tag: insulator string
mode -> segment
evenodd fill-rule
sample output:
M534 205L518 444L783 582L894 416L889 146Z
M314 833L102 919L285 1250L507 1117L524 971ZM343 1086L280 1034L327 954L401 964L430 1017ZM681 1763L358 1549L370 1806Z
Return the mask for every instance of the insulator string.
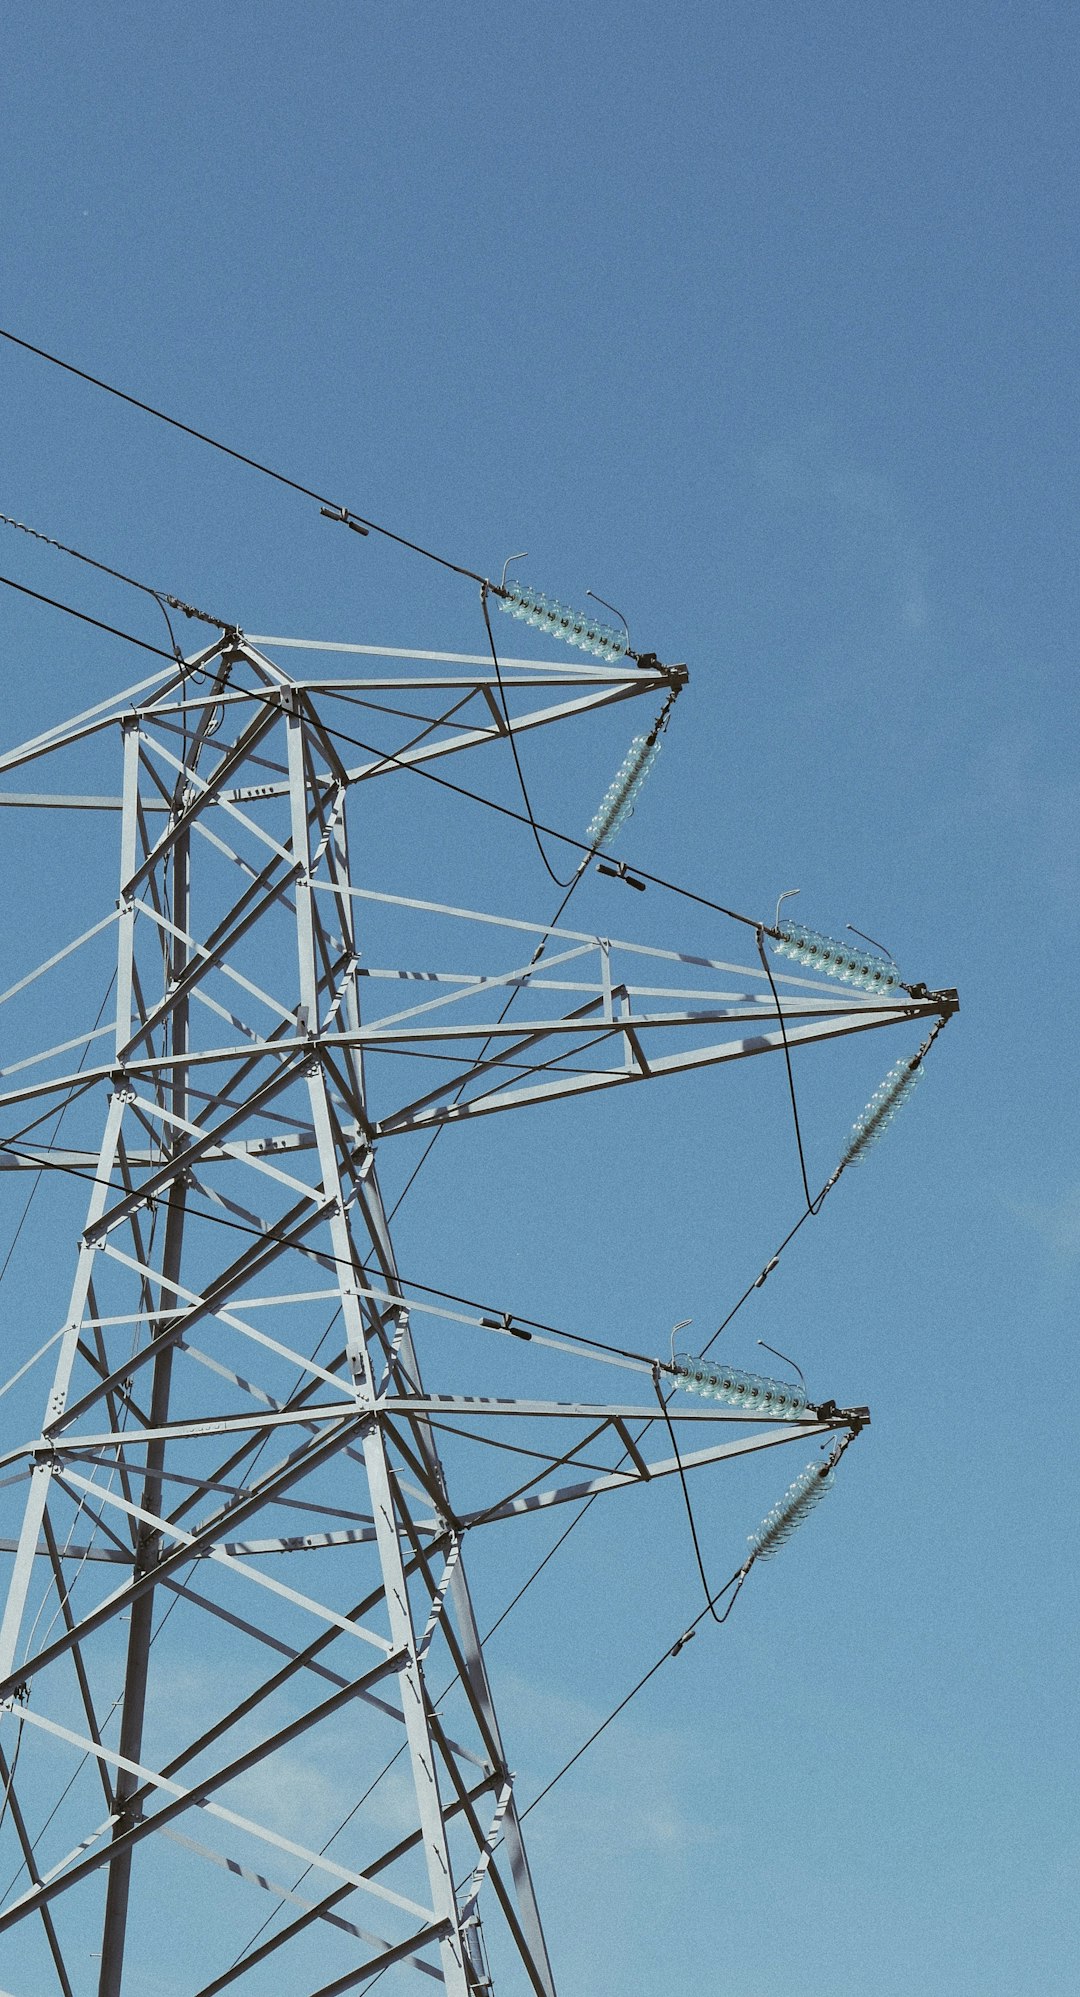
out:
M770 1418L793 1421L804 1415L809 1405L805 1387L689 1354L678 1354L675 1360L676 1384L691 1393Z
M903 1058L895 1063L854 1124L851 1141L842 1161L843 1168L862 1161L869 1150L876 1144L899 1110L910 1098L922 1074L922 1053L911 1059Z
M629 642L626 634L599 621L586 612L576 611L515 580L501 586L491 585L492 593L498 596L500 610L524 621L529 625L606 661L613 662L629 654Z
M586 837L594 851L606 847L634 811L636 800L660 752L663 736L677 691L672 688L651 730L634 738L620 768L605 794L597 811L586 830Z
M832 1486L833 1470L831 1461L813 1460L791 1483L784 1495L770 1511L748 1541L754 1559L766 1559L774 1556Z
M887 993L902 987L902 980L896 963L875 951L863 949L787 920L771 933L777 953L864 991Z

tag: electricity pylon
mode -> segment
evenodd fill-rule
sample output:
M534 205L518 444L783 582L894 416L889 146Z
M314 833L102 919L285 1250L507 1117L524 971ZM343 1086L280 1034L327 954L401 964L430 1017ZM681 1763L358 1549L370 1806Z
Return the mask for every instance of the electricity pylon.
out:
M119 794L3 793L3 804L116 814L120 849L117 905L3 997L32 1002L88 952L113 951L112 1018L27 1048L2 1074L0 1159L7 1168L75 1175L88 1189L41 1431L0 1457L0 1472L25 1499L0 1630L3 1834L19 1876L0 1914L0 1977L16 1958L76 1997L95 1973L100 1997L149 1989L139 1962L169 1963L168 1990L351 1992L389 1969L463 1997L493 1988L482 1922L499 1923L507 1991L556 1991L462 1553L469 1534L538 1510L859 1425L859 1412L816 1407L778 1426L711 1406L674 1414L689 1445L673 1454L646 1364L622 1357L645 1391L620 1402L489 1394L472 1358L456 1392L426 1392L417 1346L446 1372L448 1328L506 1360L552 1345L577 1367L581 1352L502 1316L448 1306L398 1271L380 1184L379 1155L398 1136L805 1043L941 1015L941 1001L901 991L882 1001L787 977L779 1000L756 971L380 892L350 860L348 813L365 784L612 703L671 691L682 669L506 662L500 692L485 661L409 654L410 673L365 661L364 677L296 680L278 662L281 644L231 631L195 657L0 759L0 776L120 738ZM471 972L372 963L364 926L401 914L509 946L510 962ZM355 1816L347 1837L321 1849L298 1747L321 1742ZM411 716L406 743L350 763L348 739L375 707ZM266 1939L248 1938L254 1903L286 1917ZM40 1124L64 1105L82 1131L41 1138ZM392 1821L377 1805L383 1764L397 1768ZM450 1489L446 1434L470 1465Z

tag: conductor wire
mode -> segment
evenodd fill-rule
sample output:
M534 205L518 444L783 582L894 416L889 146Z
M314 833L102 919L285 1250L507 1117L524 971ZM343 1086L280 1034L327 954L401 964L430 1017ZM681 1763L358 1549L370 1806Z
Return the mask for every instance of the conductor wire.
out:
M330 514L346 524L356 521L362 530L375 532L453 572L480 583L485 580L477 572L448 560L433 551L330 500L326 496L141 399L1 327L0 338L160 421L328 509Z
M0 582L22 594L47 605L56 608L81 621L168 661L176 664L176 655L174 651L167 651L122 629L102 621L62 601L34 590L4 575L0 575Z
M718 1621L713 1604L697 1531L686 1477L674 1429L668 1409L668 1402L663 1393L660 1381L660 1366L655 1364L652 1371L653 1386L661 1409L675 1458L695 1555L705 1597L708 1612Z
M213 617L167 592L161 591L25 523L0 513L0 522L28 536L153 598L161 610L166 622L175 655L178 659L182 657L166 607L168 605L187 616L223 631L229 627L225 621Z
M791 1057L784 1016L765 948L763 927L759 924L756 931L756 939L759 955L768 980L781 1033L798 1155L807 1209L813 1211L800 1128Z
M495 671L507 733L532 835L544 866L554 884L562 890L571 887L574 879L564 880L555 873L547 857L540 835L527 788L510 716L500 663L493 635L487 603L489 586L486 581L481 584L480 597L484 622Z
M752 1560L735 1573L709 1600L708 1604L687 1627L673 1645L667 1647L658 1659L520 1814L521 1822L549 1795L552 1790L669 1660L676 1657L696 1632L698 1626L711 1611L717 1623L722 1625L728 1618L749 1571ZM722 1615L715 1616L715 1606L732 1589L731 1599Z

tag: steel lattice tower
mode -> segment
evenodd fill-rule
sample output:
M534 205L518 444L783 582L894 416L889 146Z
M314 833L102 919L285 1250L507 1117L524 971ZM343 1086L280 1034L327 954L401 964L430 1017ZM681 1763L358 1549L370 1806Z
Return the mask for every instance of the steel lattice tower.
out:
M277 661L281 645L229 632L197 656L0 759L0 774L51 765L91 741L119 741L123 780L117 796L5 792L4 804L112 812L119 829L118 897L79 938L13 989L27 1003L86 950L112 950L115 972L105 1025L76 1022L4 1069L0 1122L3 1165L86 1180L68 1311L52 1342L55 1368L39 1433L7 1450L0 1467L22 1503L0 1638L2 1848L21 1875L0 1916L0 1961L28 1930L65 1997L88 1990L88 1934L99 1938L98 1997L136 1992L125 1943L160 1917L199 1997L231 1988L335 1993L361 1989L387 1968L462 1996L492 1988L482 1924L500 1929L501 1990L554 1997L555 1989L462 1552L473 1530L673 1473L680 1459L639 1444L638 1425L658 1421L647 1368L623 1402L486 1397L483 1376L456 1393L426 1393L418 1348L454 1319L476 1340L529 1340L519 1325L430 1305L398 1271L379 1180L379 1152L397 1136L779 1049L943 1014L941 996L869 998L789 977L775 1001L760 972L380 893L349 856L350 802L365 785L505 737L632 698L660 699L686 675L657 665L505 662L506 709L487 663L443 654L363 661L364 677L296 680ZM398 1756L397 1822L360 1810L347 1843L321 1854L291 1780L290 1749L318 1734L332 1743L346 1795L361 1797L388 1757ZM399 910L496 941L503 966L470 974L372 965L364 925ZM779 1426L711 1406L681 1412L684 1470L850 1428L858 1417L831 1405ZM337 703L346 697L412 715L396 749L347 763ZM451 1417L485 1465L483 1490L450 1489L440 1436ZM271 1938L247 1948L253 1903L284 1912ZM83 1135L41 1138L40 1123L67 1104ZM59 1815L41 1825L38 1796L72 1778ZM176 1660L206 1664L195 1711ZM500 1447L526 1434L541 1469Z

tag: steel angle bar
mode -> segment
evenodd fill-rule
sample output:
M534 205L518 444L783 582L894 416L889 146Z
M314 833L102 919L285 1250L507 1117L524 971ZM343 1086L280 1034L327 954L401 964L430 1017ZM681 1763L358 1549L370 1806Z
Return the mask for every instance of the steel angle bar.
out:
M156 687L181 685L189 673L204 665L222 650L219 641L185 663L180 672L172 665L159 669L139 682L15 748L0 755L0 773L19 767L54 751L66 747L118 722L131 708L139 696Z
M791 1442L834 1433L837 1423L829 1421L792 1426L648 1464L648 1480L652 1480ZM577 1484L558 1487L543 1492L527 1494L481 1512L463 1515L459 1522L466 1530L474 1525L491 1523L564 1502L590 1498L603 1492L639 1485L644 1480L638 1471L623 1469Z
M601 1026L615 1039L631 1030L636 1032L762 1022L777 1018L777 1007L764 1014L758 1005L749 1011L726 1006L664 1012L622 1012L609 1019L600 1014L604 994L597 989L585 1004L567 1015L511 1021L502 1019L403 1026L396 1021L413 1017L412 1012L366 1023L357 1033L328 1032L318 1037L328 1046L359 1044L375 1048L400 1041L424 1045L432 1041L512 1040L518 1035L542 1037L579 1034L584 1026ZM829 1005L793 1000L780 1008L785 1020L866 1020L866 1007ZM907 1004L890 1008L875 1007L876 1024L898 1023L913 1016ZM475 994L457 991L427 1006L414 1008L416 1015ZM494 978L484 981L485 986L503 986L513 979Z
M65 1487L73 1486L125 1513L128 1517L173 1541L190 1554L198 1548L199 1557L211 1560L285 1600L292 1606L389 1655L400 1647L384 1637L341 1615L330 1607L241 1561L228 1552L220 1538L209 1539L206 1530L192 1534L160 1515L138 1506L82 1476L66 1464L55 1471L56 1479Z
M138 731L140 758L143 745L153 750L176 771L194 793L170 817L170 823L136 868L122 879L121 892L129 897L150 871L159 866L186 833L191 823L204 811L224 802L222 789L234 771L241 767L250 749L267 735L280 719L279 710L264 705L233 745L225 751L212 780L208 781L142 730ZM287 860L288 856L263 830L234 809L233 813L259 841Z
M151 1120L183 1132L193 1140L186 1148L173 1152L166 1162L127 1196L113 1204L83 1237L96 1244L120 1223L170 1185L178 1175L200 1162L211 1146L220 1146L229 1157L233 1155L227 1140L230 1133L299 1080L310 1056L306 1048L297 1050L294 1043L294 1065L280 1068L254 1091L248 1104L241 1105L207 1128L158 1102L131 1093L127 1098L131 1106L142 1110ZM317 1190L260 1160L244 1157L243 1162L285 1184L289 1190L309 1199L317 1198Z
M490 1315L477 1315L428 1302L410 1295L407 1300L409 1310L484 1330L499 1336L521 1338L523 1329L527 1329L529 1342L579 1358L638 1372L651 1372L652 1361L610 1351L595 1350L570 1339L547 1334L540 1329L518 1325L513 1313L506 1313L504 1322ZM402 1303L402 1296L374 1286L357 1284L357 1294L384 1303ZM416 1286L410 1278L400 1277L405 1292ZM243 1308L249 1308L246 1299Z
M247 1025L244 1021L197 985L191 995L194 1001L224 1020L238 1032L244 1034L253 1044L260 1037L255 1030Z
M42 1885L42 1878L36 1859L33 1841L30 1836L14 1784L14 1772L0 1749L0 1782L3 1794L15 1828L25 1867L35 1887ZM49 1906L42 1903L39 1911L50 1953L64 1997L74 1997L62 1951Z
M378 1121L374 1128L376 1139L500 1111L694 1070L760 1054L782 1051L784 1042L779 1029L676 1054L651 1057L648 1077L636 1069L620 1068L567 1077L529 1087L496 1091L442 1107L408 1106ZM938 1017L936 1007L914 1002L901 1009L875 1012L838 1021L832 1018L787 1030L788 1046L805 1045L922 1018ZM449 1082L431 1094L447 1093L453 1084Z
M0 1398L16 1385L63 1336L65 1328L61 1327L28 1359L0 1387ZM97 1153L92 1155L92 1162L97 1163Z
M117 922L117 911L113 910L80 935L24 976L0 995L0 1005L4 1004L99 934Z
M435 1415L448 1414L484 1419L500 1417L616 1421L662 1422L665 1418L656 1403L643 1405L560 1401L540 1399L431 1394L387 1395L376 1403L377 1410L389 1416L411 1411ZM759 1423L772 1418L766 1414L721 1406L713 1407L668 1408L670 1420L697 1423ZM818 1418L815 1412L804 1419L792 1419L787 1426L793 1431L816 1429ZM841 1415L828 1417L833 1424L845 1425ZM641 1370L650 1370L643 1362L636 1362ZM593 1357L586 1351L577 1356Z
M20 1533L20 1543L11 1574L0 1633L0 1680L7 1676L14 1661L37 1542L48 1497L51 1472L47 1464L35 1465ZM78 1328L85 1306L92 1275L92 1252L83 1245L79 1250L65 1330L57 1358L49 1404L50 1411L61 1412L65 1404L78 1343ZM87 1221L91 1224L101 1210L108 1193L106 1183L115 1158L123 1109L114 1097L110 1103L88 1209ZM19 1682L17 1673L12 1685Z
M465 730L448 740L421 744L415 748L381 753L373 748L371 761L349 767L346 774L351 785L439 760L450 755L499 740L494 730L484 727ZM515 735L606 707L634 696L643 690L635 682L605 686L578 699L511 716L511 729ZM218 801L227 808L253 800L286 795L288 785L280 783L237 787L219 792Z
M576 931L563 924L542 923L415 897L395 895L382 890L349 885L349 898L496 927L519 931L529 935L589 945L598 950L732 974L759 982L768 989L768 972L760 965L750 965L633 942L620 938L605 938L596 933ZM797 985L836 999L835 984L775 971L774 982ZM846 994L843 1003L857 1006L861 1001L853 994ZM869 1007L881 1004L870 994L863 1002Z
M68 1039L47 1049L0 1068L0 1078L18 1074L53 1059L61 1054L89 1044L96 1040L109 1037L113 1032L112 1022ZM80 1073L85 1076L87 1072L84 1068Z
M70 1633L74 1626L67 1585L61 1563L61 1556L47 1511L43 1521L46 1549L53 1575L59 1603L66 1627ZM102 1738L80 1645L76 1642L71 1652L87 1727L95 1744L100 1745ZM100 1760L97 1765L102 1784L106 1809L111 1812L114 1806L114 1797L106 1766Z
M337 1887L277 1934L241 1957L226 1971L197 1993L197 1997L213 1997L297 1937L350 1895L352 1890L348 1885ZM420 1834L417 1830L402 1839L364 1869L369 1876L376 1876L418 1846ZM499 1782L497 1774L489 1773L485 1779L477 1783L467 1792L471 1801L478 1800ZM452 1818L461 1807L455 1802L448 1805L447 1817ZM439 1981L444 1981L440 1970L435 1973Z
M193 1142L186 1150L174 1153L167 1166L161 1168L153 1181L144 1182L138 1189L137 1204L144 1203L169 1182L179 1170L189 1170L211 1157L218 1161L228 1157L277 1182L293 1193L316 1199L318 1189L267 1162L262 1153L252 1149L250 1141L229 1142L227 1132L242 1125L249 1112L242 1106L217 1124L196 1121L169 1111L163 1104L130 1094L131 1107L141 1110L151 1124L158 1122L190 1136ZM252 1114L265 1114L265 1104L299 1080L311 1055L305 1048L293 1071L280 1069L254 1094ZM119 1207L110 1211L110 1227L125 1216ZM214 1105L211 1099L204 1114L207 1119Z
M159 1791L170 1799L156 1814L139 1818L123 1836L128 1848L161 1830L194 1806L356 1889L367 1892L415 1918L431 1921L434 1913L408 1897L274 1831L267 1826L212 1801L212 1795L349 1703L357 1695L358 1685L351 1682L225 1766L189 1787L114 1751L28 1707L19 1709L20 1718L86 1755L96 1757L136 1779L148 1792ZM43 1878L41 1885L0 1910L0 1934L18 1923L42 1903L71 1888L115 1855L115 1844L82 1856L83 1846L70 1855L63 1872L54 1870ZM364 1678L365 1687L387 1671L400 1669L401 1658L395 1652ZM107 1822L98 1834L105 1835Z
M60 1549L60 1557L80 1563L90 1561L131 1566L131 1548L120 1546L102 1547L93 1543L77 1544L66 1545ZM19 1540L12 1538L0 1538L0 1553L12 1553L18 1550ZM44 1537L34 1549L36 1557L49 1558L49 1547Z
M368 1020L352 1035L332 1035L334 1041L376 1037L403 1026L405 1022L461 1002L484 991L501 990L511 985L520 990L536 982L530 962L503 973L484 974L469 978L458 977L453 980L456 988L450 992L374 1020ZM544 970L591 953L597 946L590 941L575 944L553 956L544 957ZM510 1036L523 1030L521 1022L503 1025L499 1021L492 1027L462 1028L462 1032L475 1032L478 1036L499 1030ZM435 979L439 974L389 973L385 975L411 978L420 974Z
M552 1039L545 1026L523 1034L516 1025L513 1033L522 1037L511 1038L505 1051L485 1057L482 1050L467 1063L467 1080L474 1080L509 1066L518 1067L521 1057ZM576 1010L569 1018L577 1023L559 1022L573 1038L584 1038L584 1047L570 1048L572 1053L580 1054L616 1035L619 1029L602 1017L601 1000L592 1000ZM376 1135L388 1134L398 1117L405 1115L411 1118L452 1091L456 1091L455 1106L459 1103L463 1084L460 1067L454 1075L444 1079L393 1116L376 1125ZM510 1077L505 1076L490 1093L492 1097L509 1088ZM561 1059L562 1049L546 1062L532 1063L534 1071ZM587 1076L594 1073L605 1076L613 1070L580 1071ZM467 1099L471 1102L488 1100L487 1096Z
M36 808L52 810L66 809L117 812L122 811L122 799L118 797L99 795L55 794L0 792L0 807Z
M358 1400L353 1396L344 1401L216 1416L178 1418L165 1424L87 1434L79 1432L46 1436L4 1453L0 1460L3 1466L21 1459L38 1457L58 1466L85 1457L87 1453L116 1448L128 1453L153 1443L243 1433L264 1434L283 1427L296 1426L314 1430L317 1425L354 1420L358 1412ZM321 1370L306 1362L308 1369L323 1377Z
M162 1020L171 1016L179 1003L214 971L226 975L225 953L234 948L279 900L283 885L293 883L296 867L288 866L282 881L274 881L271 875L261 900L251 901L252 888L248 889L232 907L205 942L199 943L185 936L183 941L198 953L198 961L187 966L183 975L150 1014L125 1051L125 1058ZM295 1015L260 988L254 987L230 966L232 980L248 990L281 1018L290 1019Z
M476 655L284 636L245 634L246 644L255 648L274 647L341 655L355 655L416 661L422 663L443 663L477 667L490 674L491 668L490 653ZM499 655L504 672L507 668L559 676L570 674L583 681L624 679L632 683L667 685L664 675L646 668L608 664L593 666L577 660L540 661ZM340 689L367 689L372 681L331 678L323 680L298 680L293 683L306 692L320 691L331 694ZM418 683L411 678L392 684L412 685Z
M318 1905L284 1884L273 1880L243 1864L233 1856L220 1852L172 1828L166 1827L162 1834L182 1848L275 1896L281 1901L294 1904L340 1931L385 1951L393 1946L388 1940ZM412 1966L438 1981L443 1982L441 1971L417 1956ZM420 1937L413 1937L413 1947L420 1946L423 1938L438 1939L439 1929L420 1930Z
M384 1698L363 1679L350 1678L318 1662L321 1653L337 1640L335 1630L324 1630L299 1650L272 1632L203 1595L190 1584L172 1578L167 1584L175 1593L288 1660L194 1740L189 1742L163 1766L163 1774L173 1775L252 1714L283 1687L305 1671L342 1689L351 1683L359 1700L399 1724L404 1725L404 1709ZM482 1773L481 1789L489 1784L494 1774L491 1762L448 1735L454 1753ZM352 1606L351 1615L355 1618L365 1615L384 1598L381 1584ZM409 1579L420 1569L415 1555L405 1566ZM377 1861L372 1869L378 1870L383 1861Z
M205 1521L189 1544L185 1542L162 1554L153 1569L130 1579L83 1616L73 1632L55 1637L34 1654L31 1667L39 1672L69 1650L73 1641L82 1641L191 1560L201 1556L201 1550L273 1501L276 1495L316 1469L342 1447L342 1432L328 1438L319 1437L290 1454L239 1498ZM9 1587L8 1614L13 1623L24 1594L23 1562L27 1581L37 1539L38 1507L44 1507L44 1489L36 1493L32 1482L31 1497L36 1503L28 1502L15 1575ZM12 1668L10 1646L0 1654L7 1665L0 1679L0 1701L13 1695L24 1680L29 1667ZM35 1478L51 1475L45 1465L37 1466ZM356 1417L357 1431L368 1417ZM168 1522L174 1526L179 1512Z
M215 1286L190 1306L189 1311L166 1326L152 1342L123 1361L113 1372L96 1383L94 1388L64 1410L66 1422L74 1421L109 1392L116 1389L169 1345L182 1339L185 1331L208 1316L217 1315L221 1300L287 1250L302 1247L304 1234L327 1217L329 1202L303 1217L292 1210L278 1226L290 1228L290 1234L266 1233L228 1269L215 1277ZM158 1282L161 1275L132 1257L127 1257L107 1239L94 1251Z
M277 1015L279 1019L293 1020L296 1009L287 1007L229 963L221 950L212 953L195 938L182 931L160 911L136 896L135 909L163 932L181 940L200 961L200 969L206 973L216 971ZM165 1008L161 1009L161 1016L166 1016L175 1003L175 995L170 992ZM188 989L195 987L196 979L189 974ZM251 920L257 920L264 911L260 910Z

